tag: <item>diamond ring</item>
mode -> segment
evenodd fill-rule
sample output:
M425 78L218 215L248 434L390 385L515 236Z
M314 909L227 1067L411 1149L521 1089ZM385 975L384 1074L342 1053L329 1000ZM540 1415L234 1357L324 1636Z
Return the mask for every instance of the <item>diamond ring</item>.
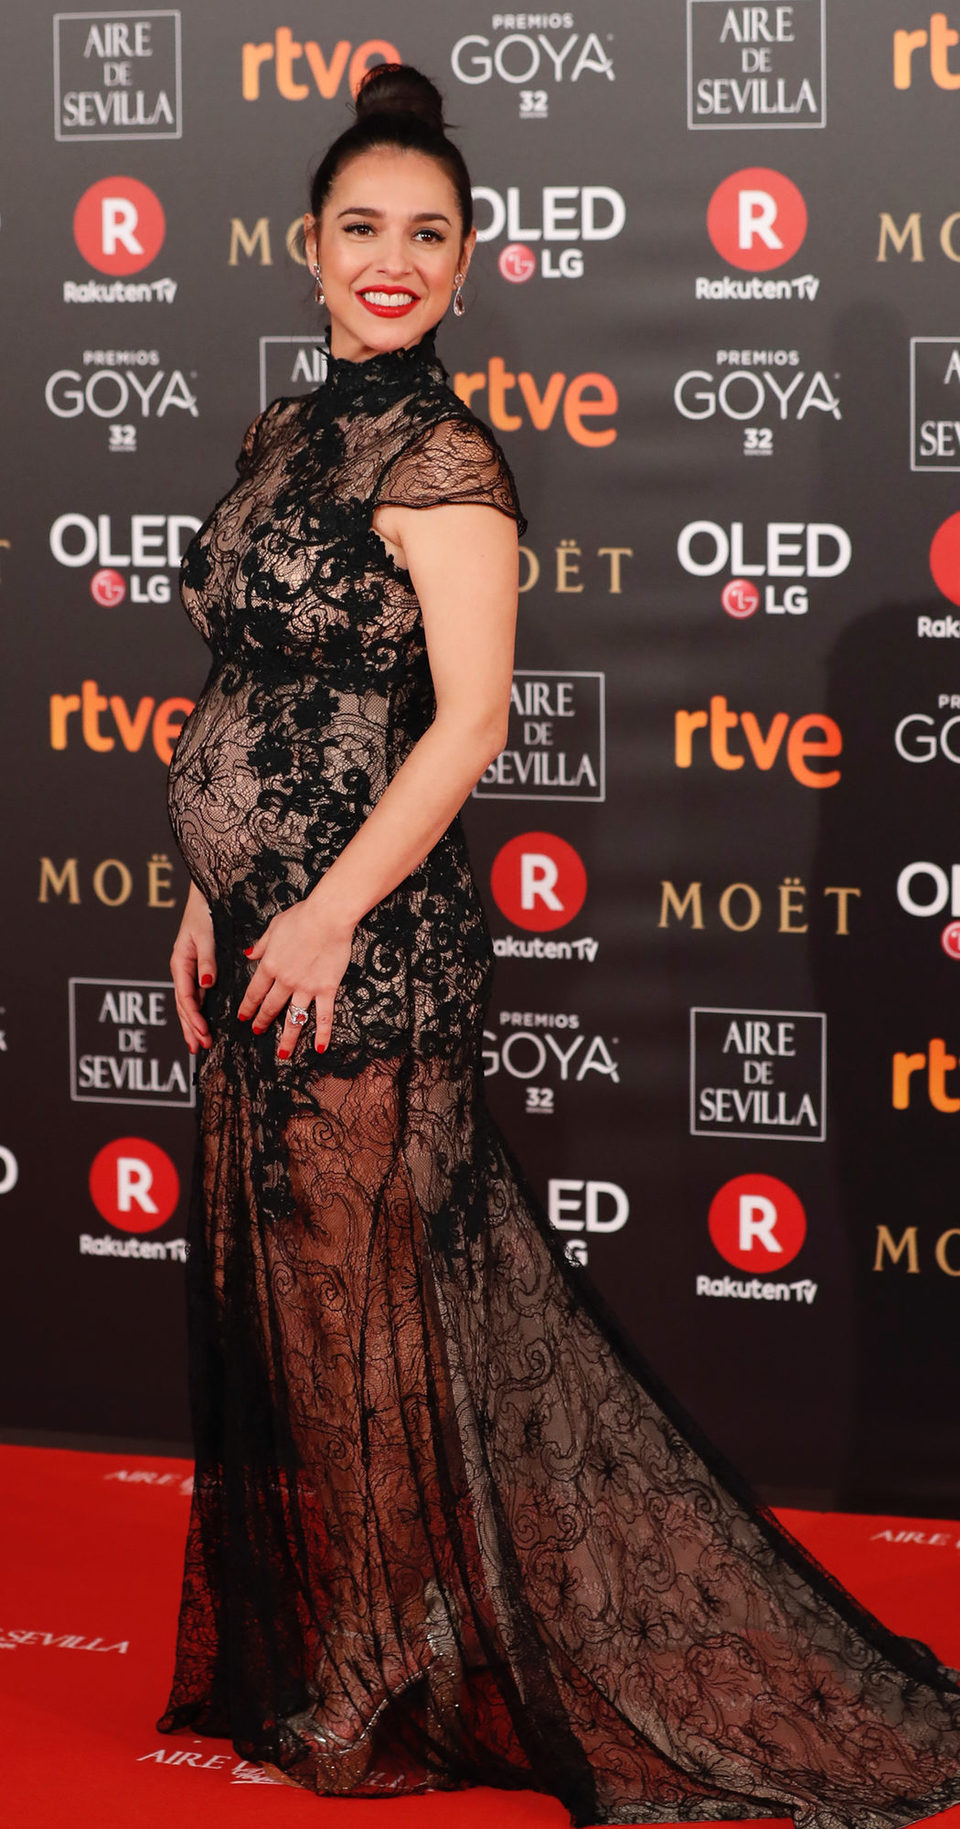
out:
M291 1002L288 1008L288 1020L297 1027L301 1026L308 1021L309 1011Z

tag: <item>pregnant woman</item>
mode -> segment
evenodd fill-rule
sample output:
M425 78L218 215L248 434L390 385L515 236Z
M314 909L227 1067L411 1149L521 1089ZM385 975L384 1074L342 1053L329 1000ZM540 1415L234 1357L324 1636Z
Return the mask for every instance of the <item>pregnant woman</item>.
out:
M320 1793L377 1796L480 1784L554 1793L579 1825L789 1817L801 1829L893 1829L960 1802L960 1687L925 1646L893 1636L802 1553L661 1388L563 1252L483 1102L480 1049L492 949L456 815L505 738L522 522L511 473L493 437L450 390L432 336L451 301L458 316L474 244L469 180L431 83L408 67L377 67L359 90L356 122L331 146L314 179L305 245L330 322L326 378L312 395L274 400L246 434L237 481L201 527L183 562L183 601L212 650L212 669L169 771L171 818L193 881L171 963L185 1036L198 1061L200 1123L187 1268L196 1468L173 1689L161 1728L222 1736L277 1777Z

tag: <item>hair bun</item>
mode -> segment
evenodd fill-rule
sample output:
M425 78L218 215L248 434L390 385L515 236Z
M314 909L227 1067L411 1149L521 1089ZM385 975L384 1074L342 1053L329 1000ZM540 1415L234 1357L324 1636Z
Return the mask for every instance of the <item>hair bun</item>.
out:
M406 64L382 63L372 67L363 78L355 98L355 111L358 118L365 118L373 114L412 114L440 135L445 132L442 97L433 82L415 67Z

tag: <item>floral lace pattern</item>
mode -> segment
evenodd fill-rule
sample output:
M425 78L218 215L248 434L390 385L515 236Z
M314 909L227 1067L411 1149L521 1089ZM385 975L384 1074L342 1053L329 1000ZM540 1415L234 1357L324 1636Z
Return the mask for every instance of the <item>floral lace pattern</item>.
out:
M168 792L176 840L214 915L219 978L206 1003L214 1044L203 1058L187 1276L196 1466L173 1688L160 1728L229 1736L242 1754L317 1792L369 1796L478 1784L553 1792L578 1824L677 1822L791 1816L798 1829L895 1829L960 1801L960 1686L926 1647L886 1632L782 1531L659 1384L563 1251L483 1101L480 1054L492 950L457 818L413 873L359 924L323 1059L307 1045L278 1065L272 1032L258 1038L234 1016L249 969L242 951L278 910L302 898L353 835L433 715L433 694L417 596L370 523L377 504L485 503L523 523L511 474L493 437L451 393L431 339L358 365L334 360L315 395L275 401L248 431L235 486L216 506L184 557L183 602L213 652L210 676L175 749Z

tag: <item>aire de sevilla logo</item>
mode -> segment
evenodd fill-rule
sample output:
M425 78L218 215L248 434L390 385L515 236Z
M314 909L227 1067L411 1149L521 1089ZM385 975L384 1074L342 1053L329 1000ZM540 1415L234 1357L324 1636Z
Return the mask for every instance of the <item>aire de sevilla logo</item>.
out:
M578 958L594 961L598 950L597 941L588 938L545 940L538 936L568 925L582 909L587 893L587 873L579 854L572 845L552 832L533 831L519 834L504 845L495 857L490 876L491 890L497 907L511 923L538 937L526 941L511 936L494 939L494 954L499 957L518 957L556 960Z
M74 211L73 228L76 244L85 261L99 272L115 276L125 276L142 270L155 259L163 244L166 226L165 215L159 199L147 185L131 177L115 176L99 180L83 193Z
M137 1137L123 1137L106 1144L95 1157L89 1173L89 1191L94 1205L102 1218L117 1229L130 1233L150 1232L164 1225L175 1211L180 1193L179 1180L175 1166L166 1152L148 1140Z

